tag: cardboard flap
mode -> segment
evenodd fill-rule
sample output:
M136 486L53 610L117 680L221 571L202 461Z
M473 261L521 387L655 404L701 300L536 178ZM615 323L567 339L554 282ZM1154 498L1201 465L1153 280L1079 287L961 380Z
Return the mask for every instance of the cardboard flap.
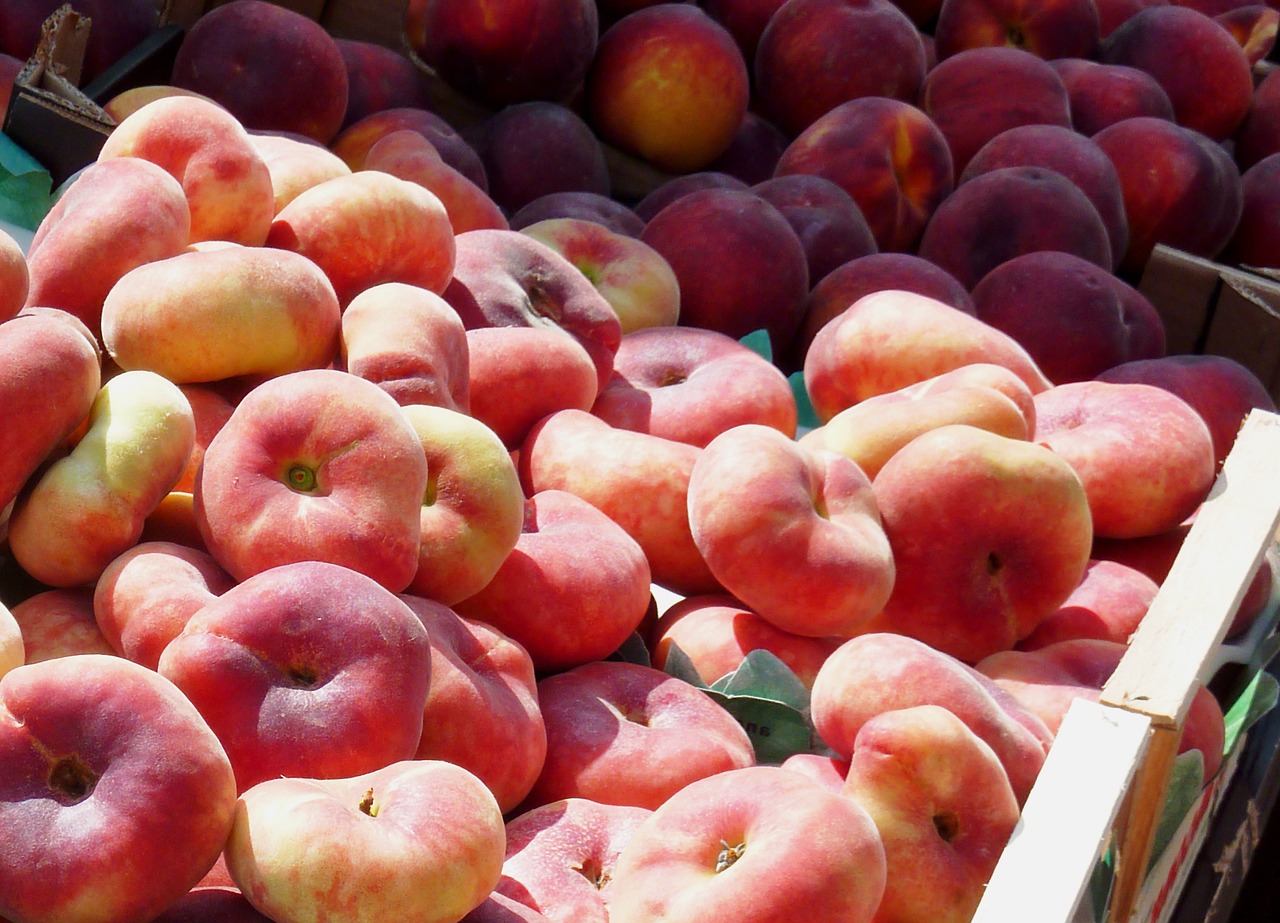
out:
M45 22L37 51L16 78L3 128L5 134L48 169L55 188L94 159L114 125L113 120L77 87L91 21L65 4Z

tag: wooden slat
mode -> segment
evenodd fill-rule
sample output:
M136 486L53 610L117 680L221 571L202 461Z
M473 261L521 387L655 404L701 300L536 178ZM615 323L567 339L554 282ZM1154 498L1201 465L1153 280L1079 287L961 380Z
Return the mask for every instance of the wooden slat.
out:
M1081 902L1148 741L1151 722L1147 716L1078 698L1072 703L1024 808L1019 822L994 871L972 923L1070 923Z
M1173 727L1182 724L1205 665L1210 661L1280 524L1280 415L1255 409L1247 418L1209 497L1202 506L1161 588L1101 695L1102 702L1149 715L1156 724Z

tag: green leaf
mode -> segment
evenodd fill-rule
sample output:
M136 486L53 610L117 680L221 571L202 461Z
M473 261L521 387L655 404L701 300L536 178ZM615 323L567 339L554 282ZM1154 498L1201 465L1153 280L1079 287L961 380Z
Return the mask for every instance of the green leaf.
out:
M1238 740L1264 715L1273 709L1280 698L1280 682L1269 672L1259 671L1252 678L1240 696L1236 697L1224 716L1226 732L1224 754L1232 752Z
M1186 815L1200 798L1204 784L1204 761L1200 751L1192 749L1178 755L1174 760L1164 806L1155 832L1148 871L1163 854Z
M801 431L815 429L821 425L806 388L802 371L795 371L788 378L796 402L798 414L798 426Z
M814 741L809 723L802 713L781 702L744 695L727 696L721 693L709 691L744 728L752 742L758 763L778 764L794 753L814 752Z
M4 134L0 132L0 219L18 227L34 231L52 206L52 178L48 171L28 153Z
M618 661L646 666L652 665L648 649L643 639L638 632L633 632L614 653L606 659L613 661Z
M681 679L701 689L706 689L707 685L702 679L692 661L677 644L672 643L668 649L664 664L664 672L676 678Z
M802 713L808 710L810 697L809 690L790 668L774 654L765 650L754 650L749 652L736 670L717 680L711 685L712 689L730 696L747 696L779 702Z
M763 329L758 329L741 338L739 342L756 352L769 362L773 363L772 345L768 332Z

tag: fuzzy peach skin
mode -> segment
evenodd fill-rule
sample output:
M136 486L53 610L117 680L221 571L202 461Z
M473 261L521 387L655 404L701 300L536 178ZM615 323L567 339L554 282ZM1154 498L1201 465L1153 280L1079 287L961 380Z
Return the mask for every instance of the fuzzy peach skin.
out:
M414 759L442 759L472 771L490 789L505 815L513 811L525 798L540 773L546 752L546 732L538 699L534 665L526 649L492 625L459 616L452 609L433 600L402 593L401 598L426 626L431 646L431 682L423 717L423 730Z
M614 373L591 407L591 412L615 427L647 433L702 447L726 429L742 423L758 423L771 426L791 439L796 435L798 411L790 383L777 366L731 336L705 328L674 325L661 325L625 334L614 360Z
M649 809L632 806L609 805L581 798L568 798L527 811L510 819L506 824L507 842L503 873L495 892L537 909L556 923L606 923L617 859L639 824L653 813Z
M554 249L579 268L611 305L618 316L624 335L640 329L677 324L680 310L680 292L678 280L668 261L653 248L636 237L613 229L598 221L568 216L540 220L524 226L520 230Z
M465 413L470 413L469 352L465 328L455 311L438 295L422 287L400 282L387 282L370 287L353 298L342 311L340 357L345 370L378 384L403 406L411 404L438 406Z
M895 583L894 555L882 525L870 479L854 462L831 451L805 449L773 428L757 424L742 424L725 431L706 446L693 466L688 491L688 515L694 541L712 571L725 589L778 629L812 637L852 636L887 603Z
M693 781L757 763L750 738L737 720L696 686L649 666L601 659L539 679L538 694L548 738L547 754L542 771L523 807L527 809L573 796L604 803L654 809Z
M638 826L617 860L609 909L611 923L653 923L697 920L706 923L763 923L796 917L857 923L871 923L886 885L886 851L870 815L854 801L792 771L773 766L756 766L722 773L693 783L676 793Z
M460 411L417 404L401 408L420 441L427 463L427 485L422 498L418 566L406 591L452 606L480 593L494 578L519 541L524 515L524 498L515 465L500 438L482 422Z
M84 420L100 391L102 378L98 349L84 324L65 312L22 313L0 324L0 411L0 426L5 434L6 450L0 454L0 509L7 508L40 465Z
M455 923L481 903L499 881L505 845L503 818L492 795L476 777L464 769L441 761L408 759L343 779L276 778L264 781L240 796L226 848L227 869L246 898L269 919L311 923L340 919L361 923Z
M869 813L885 847L887 884L876 918L904 923L965 923L972 919L985 887L1021 815L1018 801L996 752L955 715L939 705L924 704L882 713L864 724L856 737L842 792Z
M940 705L956 715L998 754L1020 803L1025 802L1054 737L1042 719L976 669L913 638L884 632L861 635L845 642L828 657L814 682L811 703L812 718L818 734L838 756L847 760L854 751L857 734L866 723L881 713L922 704Z
M274 212L277 213L300 193L326 180L349 174L352 170L337 154L324 146L289 135L264 132L250 132L251 141L268 167L274 195Z
M459 170L447 163L431 140L420 132L406 128L390 132L374 142L366 153L363 169L381 171L418 184L433 192L443 205L455 234L479 228L509 228L508 218L486 190Z
M108 293L102 308L103 348L122 370L148 369L178 383L213 382L238 376L273 376L296 370L328 366L339 347L340 308L331 283L316 264L295 253L262 247L229 246L210 250L193 250L140 266L123 275Z
M493 326L468 329L466 333L469 361L469 383L472 415L492 429L510 450L518 449L534 426L551 413L566 409L589 411L599 392L598 370L587 350L575 339L552 327Z
M30 272L27 257L29 246L26 252L11 233L0 231L0 321L8 320L19 312L25 303L30 287Z
M10 610L21 631L25 650L25 663L35 663L73 654L89 653L110 655L116 653L101 631L94 616L93 605L93 589L89 587L43 589L14 604Z
M74 586L94 583L111 561L139 541L146 517L172 488L185 469L195 441L195 422L189 403L176 384L149 370L121 372L105 382L89 413L85 433L69 454L51 464L20 498L9 521L8 542L13 555L27 573L49 586Z
M1035 410L1032 392L1016 374L1002 366L986 363L973 363L892 392L872 396L837 413L831 420L801 436L801 446L826 448L852 459L872 480L895 452L919 435L941 425L963 423L1011 438L1028 440L1034 431Z
M207 447L193 496L195 521L208 551L237 581L279 564L305 560L327 560L369 574L394 593L407 588L419 565L422 505L428 481L427 461L418 435L393 399L377 385L340 370L318 369L278 376L253 387Z
M571 492L600 509L637 541L647 556L654 582L683 595L722 590L692 538L687 505L690 476L701 449L661 437L618 429L586 412L567 408L549 415L533 426L519 450L518 469L526 495L553 488Z
M223 240L256 247L265 242L276 205L270 171L241 122L218 104L200 96L176 95L155 99L130 114L113 129L98 154L97 162L122 157L138 157L161 166L179 181L190 208L190 241Z
M673 646L678 648L691 662L703 682L709 685L738 668L749 653L755 650L767 650L784 663L805 686L811 687L818 670L827 657L844 640L839 638L815 638L782 631L732 597L724 594L708 594L682 598L666 609L652 627L646 638L655 667L664 668Z
M862 296L820 329L810 345L804 361L803 378L819 418L824 423L841 410L877 394L894 391L971 363L990 363L1004 366L1017 374L1035 395L1051 385L1025 349L1008 335L968 314L936 299L903 290L884 290Z
M489 582L455 607L459 614L491 624L524 646L540 673L554 672L609 657L636 631L647 614L651 598L651 570L642 548L625 530L589 502L567 491L551 489L534 493L523 502L523 530Z
M969 663L996 651L1011 648L1060 607L1083 578L1090 557L1094 534L1087 492L1072 466L1051 450L1024 439L1014 439L962 424L947 424L915 438L891 457L874 480L875 497L898 571L894 591L882 610L866 623L868 630L902 632Z
M1174 393L1154 385L1096 380L1059 385L1037 396L1036 440L1068 462L1078 475L1088 497L1096 537L1131 538L1157 534L1175 528L1198 508L1213 486L1217 465L1212 436L1201 414Z
M451 279L455 259L454 231L442 201L426 187L385 172L367 169L328 179L298 194L272 219L265 246L302 254L321 268L332 283L340 303L345 306L358 293L374 285L387 282L404 282L441 294Z
M431 652L425 627L403 601L367 576L333 563L305 561L271 568L241 582L196 612L162 653L156 670L180 689L204 717L225 748L241 792L262 781L283 775L313 778L339 778L373 770L396 760L412 758L419 741L430 680Z
M233 773L225 751L198 712L174 685L155 672L114 655L80 654L18 667L0 679L0 829L5 830L5 862L0 865L0 915L11 920L68 923L152 919L196 884L213 867L231 830L236 799Z
M108 563L93 586L92 609L96 623L115 653L155 670L163 650L183 629L190 618L202 608L235 585L235 581L207 552L171 542L140 541Z
M9 608L0 603L0 677L17 667L23 665L26 659L25 646L21 627Z
M187 200L179 182L161 166L139 157L126 157L91 164L83 170L40 222L27 250L27 269L30 281L24 305L61 308L82 319L97 338L101 336L101 314L107 294L122 275L139 265L177 255L188 246L191 222Z

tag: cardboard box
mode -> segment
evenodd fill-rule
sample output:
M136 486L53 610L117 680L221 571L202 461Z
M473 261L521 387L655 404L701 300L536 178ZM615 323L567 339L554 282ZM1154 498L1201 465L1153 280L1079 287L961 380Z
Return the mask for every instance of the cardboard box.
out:
M1163 245L1157 245L1146 265L1137 288L1150 300L1164 320L1169 354L1216 354L1236 360L1255 373L1275 399L1280 402L1280 278L1272 271L1227 266Z

